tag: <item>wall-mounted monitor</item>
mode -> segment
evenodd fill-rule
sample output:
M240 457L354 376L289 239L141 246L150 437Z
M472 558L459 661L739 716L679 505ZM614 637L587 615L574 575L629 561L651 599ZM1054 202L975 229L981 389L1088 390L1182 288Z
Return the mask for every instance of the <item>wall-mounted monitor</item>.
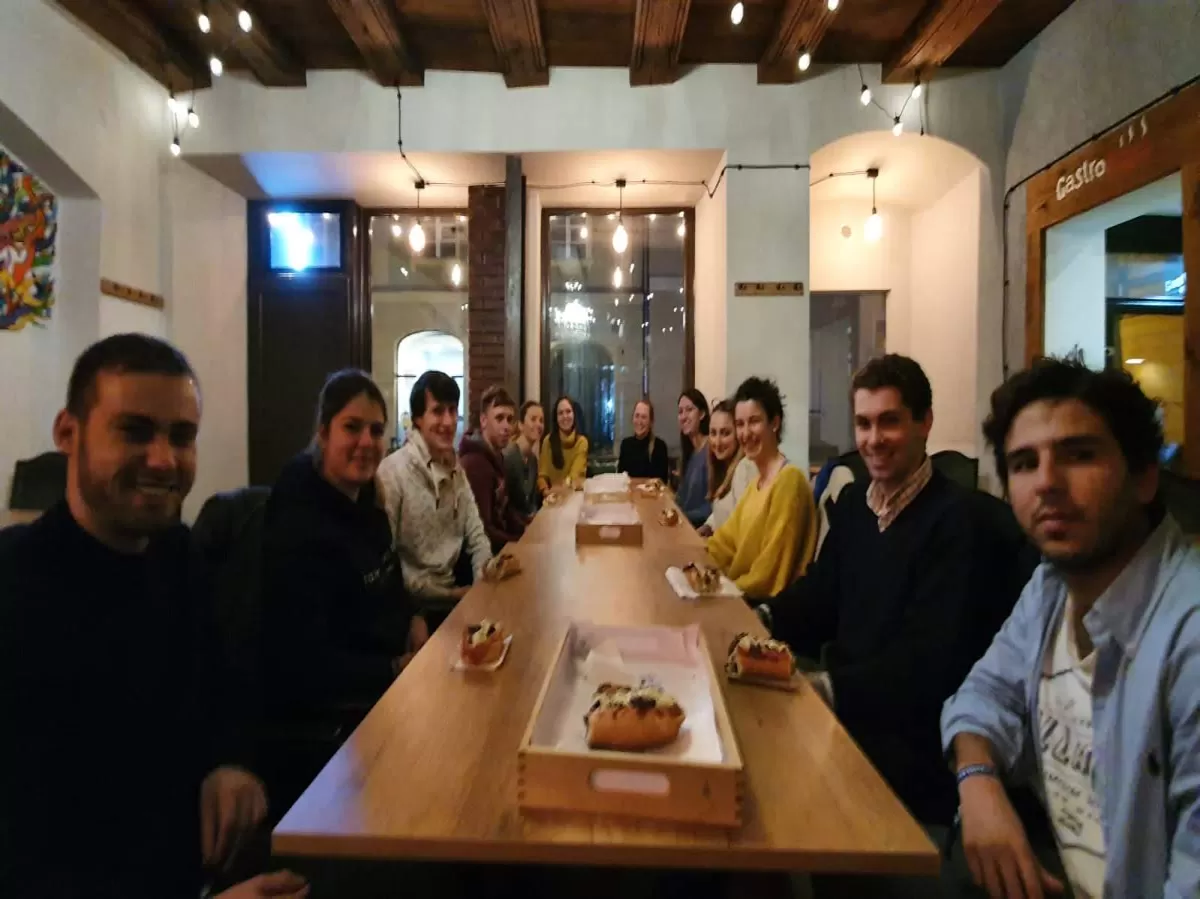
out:
M333 212L308 212L281 210L271 210L267 215L269 250L269 266L271 270L299 272L317 270L340 270L342 266L341 215Z

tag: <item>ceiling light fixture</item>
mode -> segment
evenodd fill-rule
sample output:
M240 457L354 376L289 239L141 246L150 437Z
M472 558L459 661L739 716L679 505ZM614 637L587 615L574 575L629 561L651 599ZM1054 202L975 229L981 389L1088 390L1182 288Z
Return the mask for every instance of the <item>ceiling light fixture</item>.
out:
M248 33L252 30L252 18L249 12L243 9L238 12L237 18L238 24L243 32Z
M827 0L827 5L828 9L832 12L838 9L840 4L840 0Z
M744 4L740 2L736 2L731 9L730 16L732 24L736 26L741 24L744 16Z
M915 80L911 93L911 98L915 99L919 99L923 91L923 88L918 74Z
M187 114L187 121L189 126L194 129L198 129L200 125L200 120L198 114L195 112L194 107L189 107Z
M618 267L613 270L612 283L615 288L621 288L623 280L621 269Z
M414 187L417 192L417 216L412 226L409 231L409 245L415 255L421 253L425 246L426 242L426 237L423 228L420 223L419 218L421 191L426 188L426 183L422 178L414 182Z
M589 231L586 225L580 227L579 232L580 239L587 240Z
M175 137L172 142L170 149L171 154L176 157L180 156L181 152L181 146L179 138Z
M391 232L393 237L399 239L402 235L402 226L398 223L393 223L391 226Z
M210 57L209 64L210 71L214 77L220 77L223 73L223 63L216 55Z
M870 104L872 97L871 91L864 83L861 88L860 98L860 102L864 107Z
M866 173L871 182L872 196L872 212L865 224L864 231L864 237L869 242L875 243L882 237L882 220L877 211L876 202L876 183L879 173L879 168L869 168Z
M209 17L206 13L202 12L197 16L197 23L200 31L205 34L211 33L211 21Z
M687 231L685 222L680 222L677 228L677 234L681 239L685 236Z
M903 124L898 114L894 119L894 123L892 129L893 136L899 137L903 132Z
M455 262L451 269L450 276L452 284L457 287L462 283L462 270L459 263Z
M800 55L798 61L798 67L800 71L806 71L810 68L812 60L811 53L805 49Z
M169 111L173 114L179 112L180 105L173 92L170 92L167 103Z
M613 234L612 243L615 252L622 254L628 249L629 239L628 233L623 223L623 191L626 185L626 180L622 178L615 181L619 192L619 201L618 224Z

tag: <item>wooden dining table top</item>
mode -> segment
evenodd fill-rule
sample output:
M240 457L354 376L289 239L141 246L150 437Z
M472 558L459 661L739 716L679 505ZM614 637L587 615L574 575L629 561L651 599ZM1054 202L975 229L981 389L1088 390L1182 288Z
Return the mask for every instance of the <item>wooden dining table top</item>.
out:
M657 513L670 499L637 501L647 530L644 547L574 546L572 524L582 498L577 495L562 506L541 511L524 539L508 548L521 560L523 572L503 583L478 583L466 596L275 828L272 849L278 856L459 861L912 874L935 874L940 858L928 838L814 691L805 686L796 693L724 683L723 689L745 766L744 824L735 830L518 809L517 799L518 747L555 650L571 619L623 625L701 626L717 665L739 632L764 633L755 615L740 598L679 599L664 578L666 567L706 559L703 541L686 523L671 529L657 523ZM501 621L514 638L505 663L493 674L452 671L463 627L484 618Z

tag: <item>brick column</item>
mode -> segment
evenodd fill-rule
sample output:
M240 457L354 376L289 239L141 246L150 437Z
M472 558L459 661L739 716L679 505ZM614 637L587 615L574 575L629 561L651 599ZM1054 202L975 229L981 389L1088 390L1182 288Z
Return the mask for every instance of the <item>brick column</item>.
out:
M506 333L505 292L506 221L505 188L496 186L471 186L468 191L469 241L467 379L469 395L469 430L477 427L480 397L487 387L505 382L505 337ZM519 396L521 388L520 384L505 384L511 394Z

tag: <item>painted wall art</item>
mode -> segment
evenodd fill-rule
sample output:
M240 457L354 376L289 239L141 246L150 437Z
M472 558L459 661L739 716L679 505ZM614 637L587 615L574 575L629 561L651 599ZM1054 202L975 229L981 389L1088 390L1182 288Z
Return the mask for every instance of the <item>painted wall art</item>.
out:
M46 185L0 148L0 330L18 331L29 324L43 325L49 320L54 300L54 269L57 229L57 201Z

